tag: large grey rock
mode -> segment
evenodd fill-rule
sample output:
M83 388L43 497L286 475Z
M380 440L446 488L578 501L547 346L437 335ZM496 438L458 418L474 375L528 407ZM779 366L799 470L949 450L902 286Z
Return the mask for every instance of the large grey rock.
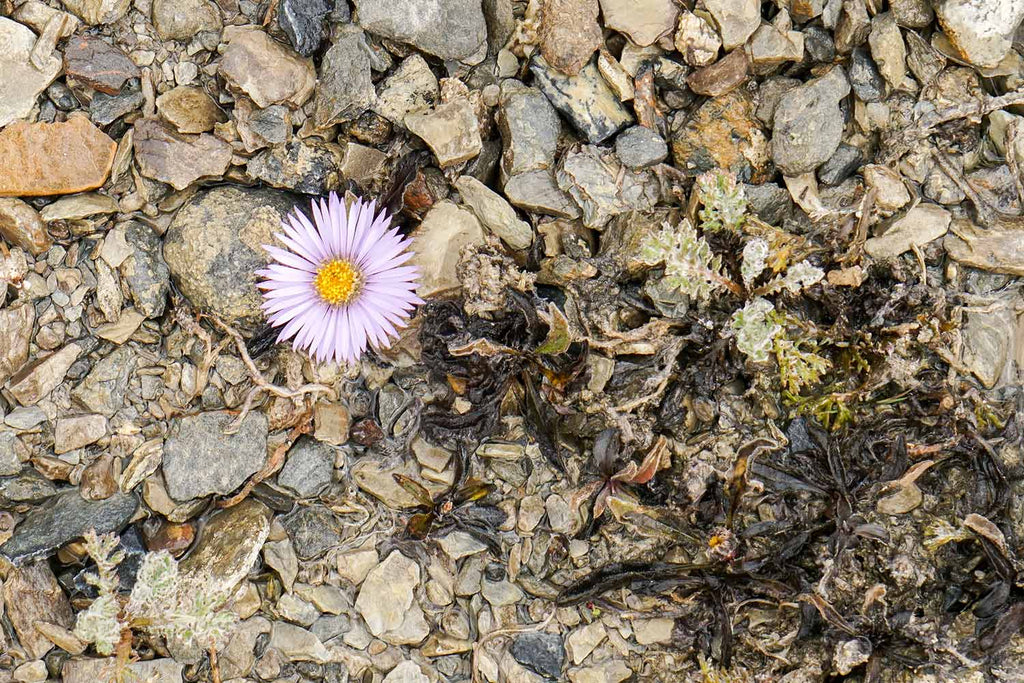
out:
M531 65L531 70L541 91L562 114L567 117L580 134L590 143L600 144L628 125L633 121L633 117L601 76L595 63L588 64L577 76L567 76L549 67L543 58L537 57Z
M843 115L838 104L850 91L850 84L842 68L837 66L826 74L784 94L775 112L772 140L772 155L776 165L786 176L794 176L813 171L832 156L841 142L844 125Z
M480 0L407 0L401 3L390 0L355 0L356 17L360 25L367 31L399 42L408 43L427 53L446 60L461 60L471 57L486 46L487 29Z
M324 56L314 100L314 119L318 127L322 128L354 119L373 105L376 99L376 94L371 78L371 65L370 54L362 31L350 27L336 37L333 44Z
M289 196L277 191L226 186L198 193L181 208L170 225L164 239L163 256L177 285L194 306L220 316L229 322L253 325L263 318L255 271L267 266L268 257L262 245L276 243L273 234L280 231L281 220L295 205Z
M163 470L168 493L176 500L183 502L206 495L231 493L262 467L267 458L267 418L260 412L249 412L235 434L224 434L225 428L236 418L230 413L223 411L201 413L180 418L171 425L164 447Z
M22 565L34 559L48 557L60 547L94 529L100 534L120 531L134 515L139 503L135 496L118 492L109 498L98 501L86 501L75 488L60 493L32 512L15 528L14 535L0 547L0 552L16 565Z

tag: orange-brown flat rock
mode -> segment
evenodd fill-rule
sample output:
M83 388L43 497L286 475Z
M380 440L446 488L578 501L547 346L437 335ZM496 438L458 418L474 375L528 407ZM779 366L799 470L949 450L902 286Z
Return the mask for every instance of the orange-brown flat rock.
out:
M99 188L106 180L111 169L117 144L89 121L87 117L75 114L62 123L35 123L17 122L8 126L0 132L0 197L21 196L44 196L75 193Z

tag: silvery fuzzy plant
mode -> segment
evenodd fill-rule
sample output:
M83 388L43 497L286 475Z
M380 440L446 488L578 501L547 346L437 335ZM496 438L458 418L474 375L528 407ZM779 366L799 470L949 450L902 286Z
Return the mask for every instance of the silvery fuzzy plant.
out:
M730 327L739 349L754 363L764 363L774 356L778 364L781 381L786 390L796 395L804 387L818 382L830 366L829 361L815 353L816 343L806 338L791 341L786 334L787 328L802 322L781 312L767 297L784 292L795 294L821 281L825 272L806 260L793 264L758 287L755 283L767 269L772 252L769 242L761 237L747 237L741 260L742 287L723 274L722 258L713 251L703 235L712 232L729 232L745 237L743 229L748 220L746 198L734 175L720 171L711 171L697 178L694 190L702 206L698 214L701 233L686 218L677 226L665 224L660 231L648 237L641 247L640 260L650 266L663 266L662 283L701 304L706 304L716 292L727 290L746 299L744 306L733 314Z
M97 589L98 596L87 609L78 614L74 634L82 640L93 644L98 653L105 656L117 653L119 680L130 655L132 631L138 630L190 650L215 650L220 647L237 619L234 613L224 609L228 596L220 594L208 585L184 578L179 572L178 564L167 551L149 552L144 556L138 571L135 584L129 596L119 594L118 566L124 558L124 553L117 550L119 539L115 534L97 535L94 530L85 534L85 550L96 564L97 573L87 575L87 581Z

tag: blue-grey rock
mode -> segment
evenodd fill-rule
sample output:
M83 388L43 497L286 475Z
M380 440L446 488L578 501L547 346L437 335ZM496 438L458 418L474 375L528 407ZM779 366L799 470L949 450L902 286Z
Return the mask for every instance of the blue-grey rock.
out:
M516 661L525 667L536 673L551 679L560 679L566 657L566 653L561 637L557 634L541 632L530 632L521 634L515 638L511 648L511 654Z
M634 126L622 132L616 139L615 147L617 155L624 165L633 169L646 168L660 163L668 157L668 147L666 141L656 132L644 126Z
M335 457L335 449L329 445L308 437L301 437L288 452L286 461L276 479L279 485L292 491L300 498L311 498L322 492L332 481Z
M98 501L89 501L82 498L77 489L68 489L53 497L42 506L34 510L15 528L13 536L0 547L0 552L16 565L21 566L35 559L49 557L61 546L84 535L89 529L95 529L97 533L119 532L130 520L138 508L138 501L135 496L118 492L109 498Z
M830 186L838 186L859 169L864 160L862 152L856 147L842 142L837 148L835 152L817 171L818 179L822 184Z
M278 9L278 22L296 51L303 56L311 56L319 47L325 35L325 19L331 11L334 4L332 0L282 0Z
M163 471L168 493L175 500L183 502L211 494L229 494L241 485L264 465L267 457L267 418L261 413L253 411L248 414L234 434L224 434L225 430L236 417L227 411L201 413L183 417L172 423L164 446Z

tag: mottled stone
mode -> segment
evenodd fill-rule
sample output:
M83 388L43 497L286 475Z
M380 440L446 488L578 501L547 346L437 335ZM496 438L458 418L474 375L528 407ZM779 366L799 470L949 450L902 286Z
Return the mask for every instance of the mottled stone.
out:
M503 240L514 249L527 249L533 241L533 231L530 225L519 218L506 200L478 180L470 176L462 176L455 182L464 202L471 207L479 220L489 231Z
M768 178L770 171L770 160L768 140L753 114L753 103L748 95L741 90L734 90L724 95L707 101L699 107L674 136L671 142L675 165L690 175L697 175L715 168L721 168L735 173L741 181L759 184Z
M10 378L8 389L13 397L23 406L33 405L43 399L63 380L71 366L77 359L82 350L78 344L69 343L60 350L46 356L39 358L24 366Z
M414 255L409 264L419 267L421 275L417 294L424 299L453 292L459 289L460 285L456 272L461 250L467 245L484 243L483 227L472 211L443 200L432 207L414 233L412 249Z
M461 98L437 106L433 111L409 115L405 118L405 124L409 131L424 140L434 153L442 168L467 161L478 155L483 147L474 107L468 99Z
M198 193L178 211L165 236L163 253L171 275L184 295L197 307L212 312L233 323L254 324L263 319L255 271L267 266L268 257L261 245L274 243L273 233L279 232L281 219L294 208L293 199L277 191L226 186Z
M721 45L721 41L716 30L703 18L687 10L680 12L677 31L674 38L675 47L683 56L684 61L691 66L697 67L711 65L716 59Z
M75 623L70 603L58 583L48 564L42 561L13 570L7 577L3 587L3 594L7 614L22 646L30 659L39 659L53 647L53 643L34 627L36 621L50 622L69 629Z
M905 78L907 69L906 64L907 50L899 27L894 16L890 11L875 16L872 21L872 26L868 40L872 57L881 73L892 89L900 86Z
M126 14L131 4L130 0L61 0L63 5L86 23L91 25L110 24L115 22Z
M212 494L230 494L262 467L267 457L267 419L262 413L252 412L245 417L236 433L226 435L225 430L236 418L228 412L208 412L179 418L172 423L164 446L163 471L168 493L176 500L185 501ZM209 463L216 463L216 467L210 467Z
M804 38L802 32L790 30L784 31L768 24L762 24L750 39L745 49L749 56L754 71L759 74L768 73L780 65L792 61L798 62L803 59L804 51Z
M868 51L862 48L855 48L851 54L849 68L850 84L856 97L864 102L878 102L885 98L886 92L886 82Z
M0 309L0 384L4 383L20 368L27 362L29 353L29 344L35 318L35 308L31 304L10 306Z
M46 230L45 224L38 213L28 204L17 198L0 198L0 235L4 240L13 245L21 248L36 256L46 252L52 244L52 240Z
M216 124L227 120L227 116L210 96L201 88L185 86L178 86L159 96L156 101L157 109L160 115L175 127L178 132L184 134L199 134L212 130Z
M0 552L16 565L20 566L35 559L48 557L60 547L93 529L98 533L119 532L134 515L139 503L134 495L118 493L102 501L90 501L83 499L76 489L68 489L53 497L42 506L32 510L15 529L13 537L0 547Z
M273 187L314 195L323 195L340 188L342 179L340 172L344 154L341 148L336 144L312 140L308 141L296 141L261 152L252 158L246 166L246 170L249 175Z
M525 667L536 673L551 679L557 679L561 678L566 656L561 636L557 633L537 632L529 632L517 635L512 644L510 651L514 659Z
M308 498L316 496L329 486L332 480L336 451L331 446L303 436L288 452L286 461L278 475L277 480L279 485L294 492L299 498Z
M129 114L142 107L145 102L145 97L142 92L140 80L132 78L119 93L112 95L100 92L96 93L89 105L89 117L97 126L106 126L120 118Z
M281 522L293 544L296 555L302 560L311 560L320 557L329 549L337 546L341 540L340 522L330 510L321 505L304 505L298 506L295 511L281 518Z
M1024 276L1024 226L1020 219L1002 219L989 228L982 228L965 219L958 219L952 222L949 233L944 238L943 245L950 258L962 264L990 272L1012 275L1019 277Z
M416 53L405 59L394 72L384 81L378 97L372 107L374 112L394 123L404 125L405 116L427 110L434 106L439 97L438 80L421 54Z
M775 112L772 142L772 156L777 166L786 175L795 176L812 171L830 158L842 140L844 119L838 103L850 92L850 85L841 67L835 67L826 74L784 94Z
M73 114L64 122L51 124L16 122L0 131L0 164L6 171L0 175L0 197L69 194L98 188L106 181L113 163L116 143L89 121L83 114Z
M232 150L230 145L207 133L196 136L184 136L157 119L144 119L136 122L134 140L135 158L143 175L169 184L180 191L200 179L221 177L230 165Z
M656 182L649 172L624 170L614 155L601 153L599 148L592 146L567 151L557 174L559 187L570 195L581 208L584 225L590 228L600 230L616 215L635 210L644 211L653 209L660 195Z
M333 3L328 0L282 0L278 8L278 23L287 36L294 49L302 56L309 57L313 55L319 47L325 35L325 20L332 9Z
M995 68L1011 49L1014 33L1024 17L1024 0L941 0L935 4L935 11L940 25L953 47L964 61L982 68Z
M865 159L859 148L844 143L840 143L833 155L817 169L817 177L822 184L830 186L838 186L859 169Z
M158 36L164 40L189 41L202 31L219 31L223 26L219 8L208 0L152 0L152 21Z
M595 64L588 64L577 76L568 77L550 68L542 58L537 57L531 66L531 71L534 75L538 86L554 107L570 120L573 125L589 143L600 144L634 121L632 116L601 76Z
M551 0L544 5L539 32L541 53L549 65L567 75L577 75L594 53L603 43L603 35L597 20L599 8L598 0Z
M324 56L320 72L320 80L316 90L314 119L318 127L322 128L354 119L372 106L377 98L371 78L371 62L369 49L362 31L352 28L341 33Z
M229 27L224 30L224 39L228 44L224 51L218 71L230 86L245 93L261 108L276 104L285 104L295 109L305 103L313 93L316 82L316 74L312 62L272 38L263 31L249 27Z
M76 405L86 410L111 416L123 406L130 378L138 359L137 354L129 348L119 347L94 364L88 375L71 391L72 399Z
M141 77L140 69L121 50L98 36L78 35L68 41L63 55L65 75L98 91L110 94L117 94L129 79Z
M501 166L503 176L507 178L529 171L549 169L554 166L561 123L557 112L545 96L538 90L520 85L509 86L507 81L500 95L497 121L504 145Z
M90 445L94 443L105 436L107 431L107 419L102 415L84 415L58 419L56 423L54 439L54 452L58 454L67 452Z
M197 544L180 565L180 573L184 579L201 582L204 587L225 600L233 593L235 588L250 572L270 531L271 511L261 503L250 498L216 514L209 519ZM205 462L219 462L219 460L208 460Z
M486 48L487 28L480 0L409 0L399 3L388 0L354 0L358 23L367 31L398 42L410 44L427 53L446 60L464 60Z
M152 229L146 225L135 221L125 223L124 236L131 254L120 264L120 272L129 286L129 293L136 308L149 318L159 317L164 311L170 287L170 273L162 255L162 242Z

